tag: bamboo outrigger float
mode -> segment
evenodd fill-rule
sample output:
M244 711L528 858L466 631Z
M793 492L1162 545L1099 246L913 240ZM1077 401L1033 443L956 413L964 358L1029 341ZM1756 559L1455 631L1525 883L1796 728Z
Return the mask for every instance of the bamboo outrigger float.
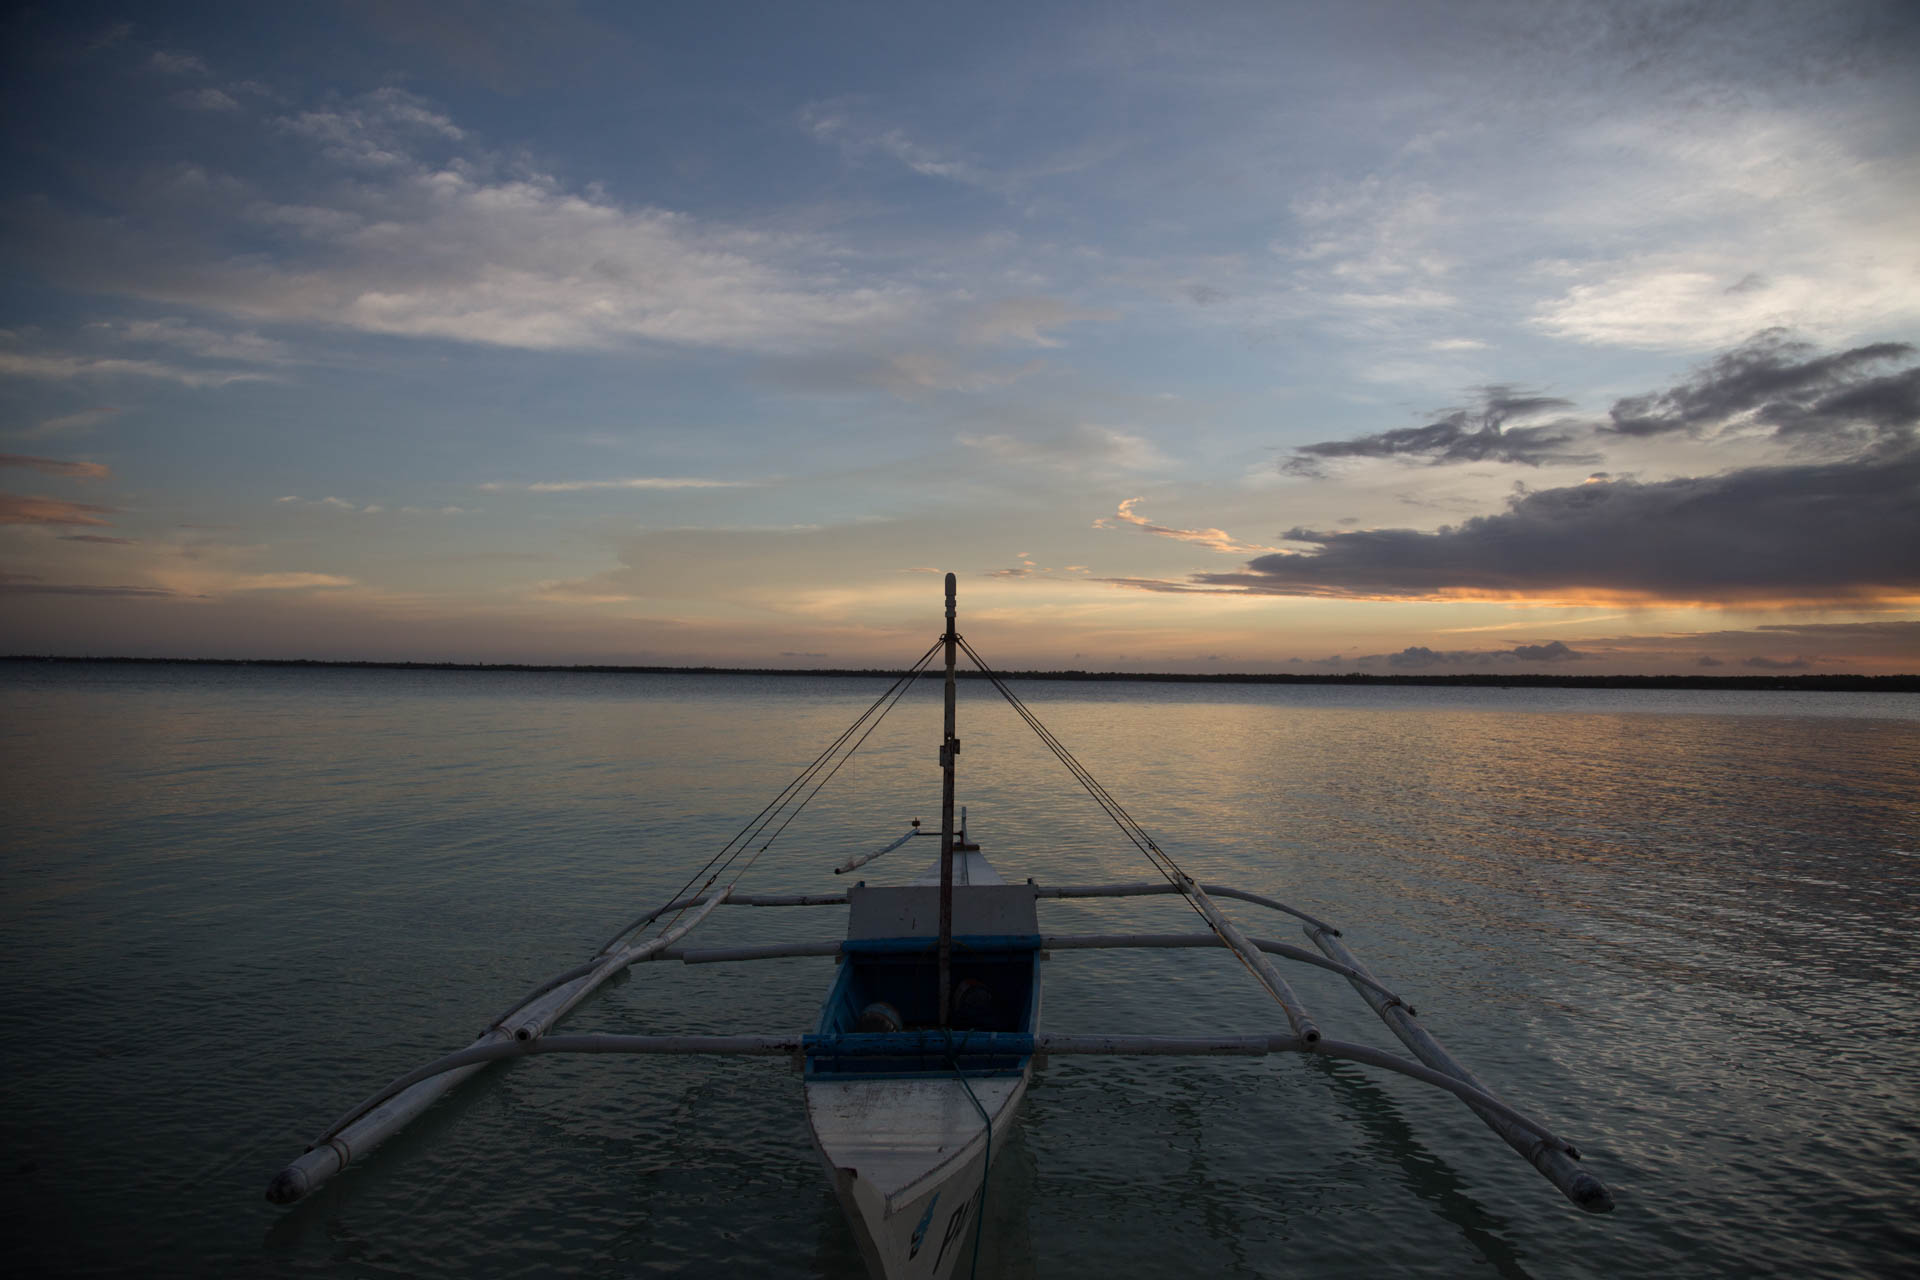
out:
M1542 1124L1495 1097L1419 1023L1414 1008L1368 971L1330 924L1292 906L1231 886L1200 883L1177 865L981 660L955 629L955 577L946 576L946 631L902 677L667 903L625 926L587 961L538 985L464 1049L401 1076L341 1117L272 1179L267 1199L285 1205L304 1198L490 1061L548 1053L708 1054L788 1057L802 1066L809 1127L862 1256L876 1280L949 1276L976 1249L989 1170L1038 1064L1051 1055L1193 1056L1311 1054L1390 1070L1454 1093L1579 1208L1602 1213L1614 1206L1609 1190L1577 1164L1578 1151ZM739 892L742 877L897 701L938 651L945 659L940 858L917 881L898 888L857 884L841 893L768 896ZM957 653L969 657L1162 875L1157 882L1096 885L1007 884L967 836L964 809L955 814ZM1048 953L1083 949L1227 947L1283 1011L1289 1030L1225 1037L1042 1034L1040 962ZM673 960L694 964L830 955L840 967L813 1031L730 1035L554 1034L556 1025L607 979L639 962ZM1041 899L1134 897L1179 894L1208 927L1190 934L1044 934L1036 910ZM845 905L849 927L842 941L696 949L678 945L722 906L779 907ZM1273 962L1275 956L1340 973L1418 1060L1327 1037ZM1219 909L1220 897L1252 904L1297 918L1319 952L1248 935ZM907 835L834 869L849 873L925 834L916 822Z

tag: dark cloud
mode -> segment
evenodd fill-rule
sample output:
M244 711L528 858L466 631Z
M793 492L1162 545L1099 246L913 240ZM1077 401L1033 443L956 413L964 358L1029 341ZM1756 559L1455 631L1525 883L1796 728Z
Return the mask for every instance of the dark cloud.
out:
M1599 457L1567 447L1590 430L1585 424L1565 419L1534 426L1509 426L1510 421L1531 419L1572 406L1569 401L1551 397L1521 394L1504 385L1483 388L1476 408L1452 410L1425 426L1398 429L1341 441L1331 441L1299 446L1281 468L1290 475L1321 476L1325 459L1402 457L1423 460L1434 465L1493 461L1535 466L1547 463L1592 463Z
M1744 660L1743 665L1752 668L1767 670L1802 670L1810 668L1813 664L1813 660L1797 656L1791 659L1779 660L1761 656L1754 656Z
M58 535L58 540L93 544L114 545L136 545L139 540L131 538L89 534Z
M1910 441L1920 414L1920 366L1889 375L1874 376L1872 366L1915 354L1910 344L1889 342L1872 344L1829 355L1817 355L1811 344L1792 338L1784 329L1769 329L1707 364L1682 384L1663 391L1621 399L1614 404L1602 431L1625 436L1647 436L1681 432L1702 433L1717 429L1749 413L1783 438L1809 441L1827 439L1857 448L1885 441Z
M1808 403L1775 402L1766 406L1756 416L1759 421L1775 427L1777 436L1787 440L1810 439L1854 448L1869 447L1885 443L1908 444L1914 440L1916 423L1920 423L1920 365L1891 375L1866 380Z
M1519 660L1552 662L1584 659L1591 656L1571 649L1560 641L1552 641L1542 645L1520 645L1509 651L1501 651Z
M1241 572L1196 574L1188 580L1199 588L1285 595L1407 598L1568 595L1717 603L1838 602L1920 592L1920 448L1898 454L1814 465L1738 469L1715 476L1646 483L1620 479L1524 493L1510 500L1507 511L1436 530L1288 531L1282 537L1317 549L1256 557Z
M1594 656L1574 650L1558 640L1539 645L1521 645L1511 649L1486 651L1482 650L1437 651L1425 646L1412 646L1392 655L1371 655L1353 660L1357 664L1370 665L1384 661L1391 668L1416 670L1442 666L1481 666L1518 663L1549 663L1586 660Z
M1599 456L1580 447L1598 437L1645 437L1676 433L1709 435L1731 427L1758 423L1784 442L1840 455L1898 451L1913 445L1920 430L1920 365L1883 372L1882 365L1915 355L1912 344L1885 341L1825 355L1783 329L1764 330L1736 348L1717 357L1676 386L1615 401L1605 422L1593 424L1567 415L1531 425L1515 425L1573 408L1570 402L1497 385L1482 389L1475 407L1450 410L1426 425L1298 446L1280 468L1289 475L1324 476L1326 461L1344 458L1402 458L1437 465L1490 462L1530 465L1597 463ZM1734 288L1750 287L1756 277L1749 277Z
M1704 668L1710 668L1724 666L1724 662L1710 655L1702 655L1697 661L1697 665Z

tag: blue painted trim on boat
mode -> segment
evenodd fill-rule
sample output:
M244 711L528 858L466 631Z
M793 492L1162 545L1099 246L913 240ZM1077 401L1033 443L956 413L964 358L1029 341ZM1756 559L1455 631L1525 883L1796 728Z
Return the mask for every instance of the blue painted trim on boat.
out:
M922 954L937 951L938 937L909 936L845 940L842 945L842 954ZM951 940L955 950L971 953L1038 951L1041 946L1040 934L1023 935L954 935Z
M847 1056L879 1056L912 1054L962 1057L973 1055L1030 1055L1034 1050L1034 1035L1022 1032L961 1031L946 1032L934 1030L891 1033L849 1033L834 1035L809 1034L803 1037L803 1052L809 1055L832 1053Z
M851 965L842 963L837 971L834 983L827 998L822 1004L816 1023L816 1034L821 1035L831 1034L836 1011L849 1004L848 992L853 980L853 969Z
M824 1071L816 1075L809 1066L806 1078L817 1084L839 1084L853 1080L957 1080L964 1076L969 1080L1013 1079L1027 1072L1027 1059L1021 1056L1020 1063L1011 1067L971 1067L963 1062L958 1072L944 1064L918 1071Z
M896 1033L850 1033L803 1036L806 1077L817 1080L881 1080L938 1079L964 1075L970 1078L1016 1077L1024 1073L1033 1053L1034 1035L1024 1032L955 1031L951 1036L938 1030Z

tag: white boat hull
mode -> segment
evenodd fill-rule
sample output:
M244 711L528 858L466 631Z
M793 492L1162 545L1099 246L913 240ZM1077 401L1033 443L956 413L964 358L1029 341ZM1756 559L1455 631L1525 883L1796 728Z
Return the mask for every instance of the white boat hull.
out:
M964 1083L952 1078L810 1082L804 1090L813 1138L873 1280L946 1280L971 1251L990 1159L1000 1154L1029 1083L1030 1066L1018 1076L975 1078ZM991 1119L991 1145L982 1113Z

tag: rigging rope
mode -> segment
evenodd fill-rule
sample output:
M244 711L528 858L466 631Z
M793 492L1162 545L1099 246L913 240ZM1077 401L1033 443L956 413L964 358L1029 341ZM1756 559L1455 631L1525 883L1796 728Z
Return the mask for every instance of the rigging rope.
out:
M938 639L903 673L773 799L680 887L669 902L685 897L688 889L706 875L701 891L703 895L774 822L780 822L745 866L750 867L853 755L928 665L942 643ZM600 949L604 953L634 929L630 925ZM671 917L663 928L670 928L693 904L689 904ZM827 764L838 754L840 758L828 769ZM810 792L805 789L818 776ZM859 737L846 747L857 732ZM804 797L793 803L805 791Z
M661 917L625 928L600 949L603 954L637 928L642 932L666 918L662 930L671 929L762 835L766 837L741 869L743 873L770 847L862 745L925 669L945 641L940 637L773 799L680 887L669 901L679 901L705 875L699 894L669 918ZM955 636L959 648L1122 832L1249 972L1278 1001L1280 997L1186 889L1196 883L1106 788L1039 719L963 637Z
M1082 786L1128 839L1168 881L1178 887L1185 874L1172 857L1163 851L1144 828L1041 721L963 638L959 643L969 658L1035 733L1049 750Z
M1179 892L1184 902L1272 997L1279 1002L1279 993L1273 991L1248 959L1239 952L1207 913L1188 895L1183 882L1196 883L1157 843L1144 828L1039 719L963 637L958 641L967 656L1104 811L1125 836Z

